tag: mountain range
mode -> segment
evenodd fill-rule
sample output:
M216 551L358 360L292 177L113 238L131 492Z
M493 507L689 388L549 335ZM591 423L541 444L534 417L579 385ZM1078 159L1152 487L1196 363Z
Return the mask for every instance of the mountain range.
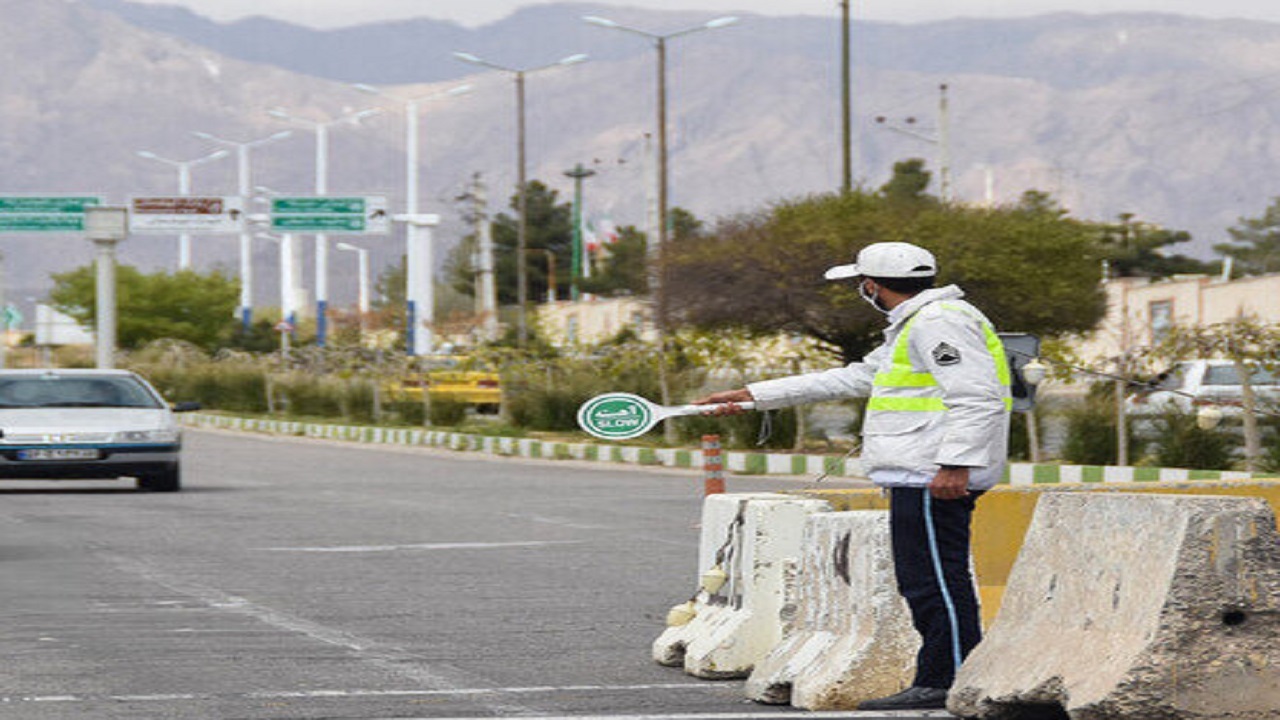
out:
M644 227L651 202L655 55L643 38L582 23L591 14L662 34L708 21L708 12L664 12L570 3L534 6L477 29L433 20L409 20L322 31L263 17L219 24L181 8L116 0L0 0L0 63L0 194L98 193L117 203L133 195L175 193L175 170L135 154L144 149L172 159L199 158L217 147L190 135L196 129L235 139L259 138L289 126L264 111L277 106L296 116L319 120L383 103L383 116L330 129L332 193L383 192L402 203L404 132L399 106L353 89L352 83L372 83L399 97L429 96L469 82L470 94L424 101L422 138L423 204L446 220L437 234L437 261L466 229L458 200L478 172L488 184L490 212L505 210L514 180L516 128L511 75L458 62L451 53L460 49L507 67L540 66L579 52L592 56L586 64L531 73L527 76L529 173L568 196L573 185L562 173L580 163L598 172L585 183L587 213ZM1179 250L1204 256L1241 217L1260 216L1280 186L1272 176L1280 150L1280 24L1149 14L1057 14L1024 19L958 20L922 24L854 23L855 175L868 188L884 183L895 160L924 156L935 173L941 163L940 86L947 86L950 170L957 200L1012 202L1027 188L1049 191L1076 217L1101 220L1132 212L1139 220L1191 231L1196 240ZM671 40L668 47L672 201L705 219L758 210L780 200L837 188L840 166L837 19L743 15L737 25ZM37 296L48 287L48 274L89 262L89 245L74 238L0 235L11 296ZM291 194L308 194L314 183L312 131L298 125L292 137L254 150L255 182ZM122 260L145 267L174 267L177 251L172 239L136 237L122 249ZM233 194L235 163L223 160L192 169L195 194ZM232 238L208 237L196 241L195 265L235 268L236 244ZM259 302L273 303L275 249L264 241L256 250ZM354 297L354 262L332 258L334 303ZM404 252L397 238L364 238L379 268Z

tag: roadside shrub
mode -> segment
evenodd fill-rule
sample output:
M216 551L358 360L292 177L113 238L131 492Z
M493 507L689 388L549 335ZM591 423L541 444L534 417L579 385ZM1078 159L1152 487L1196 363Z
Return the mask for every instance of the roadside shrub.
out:
M1236 443L1230 434L1220 429L1207 430L1199 428L1195 415L1173 411L1164 413L1152 421L1153 462L1160 467L1218 470L1230 468Z
M1063 459L1070 463L1086 465L1114 465L1118 457L1117 434L1117 423L1114 402L1114 392L1110 383L1095 383L1084 402L1063 409L1066 424L1067 436L1061 451ZM1128 434L1130 459L1141 457L1141 444L1130 425Z
M465 422L469 405L461 401L446 399L431 400L430 409L431 425L455 427L461 425ZM417 403L419 410L419 419L421 414L422 403Z
M703 435L716 434L721 437L721 447L728 449L790 449L794 447L797 428L797 415L794 409L768 411L766 421L766 413L753 413L723 417L693 416L670 419L663 422L676 422L677 436L682 443L697 446Z
M576 414L579 406L593 396L607 392L629 392L657 402L660 396L660 388L657 356L649 347L637 346L611 347L591 355L552 358L513 353L500 361L505 412L512 423L534 430L565 431L577 429ZM667 374L673 397L684 398L700 385L701 371L681 362L676 352Z

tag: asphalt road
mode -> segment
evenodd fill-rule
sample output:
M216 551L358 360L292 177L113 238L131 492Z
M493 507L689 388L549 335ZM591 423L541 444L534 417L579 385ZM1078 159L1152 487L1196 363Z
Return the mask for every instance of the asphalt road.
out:
M702 480L691 473L634 470L595 464L517 461L426 450L188 432L182 494L138 494L126 482L0 483L0 719L511 717L828 717L745 702L740 682L702 682L649 660L649 645L661 630L666 610L693 593ZM730 492L796 487L798 480L729 478Z

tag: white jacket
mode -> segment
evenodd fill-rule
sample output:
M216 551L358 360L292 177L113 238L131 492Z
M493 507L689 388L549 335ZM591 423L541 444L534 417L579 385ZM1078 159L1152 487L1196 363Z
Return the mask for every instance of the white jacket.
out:
M913 372L933 374L946 411L931 413L895 413L866 423L863 429L862 465L875 481L888 485L926 485L942 464L970 467L970 489L985 490L1001 480L1006 459L1009 427L1008 389L1001 381L982 326L990 323L975 307L962 300L963 291L954 285L924 291L892 309L884 343L859 362L831 370L748 384L758 409L771 409L824 401L870 396L877 391L874 381L877 372L890 372L895 344L905 325L915 317L908 335L908 350Z

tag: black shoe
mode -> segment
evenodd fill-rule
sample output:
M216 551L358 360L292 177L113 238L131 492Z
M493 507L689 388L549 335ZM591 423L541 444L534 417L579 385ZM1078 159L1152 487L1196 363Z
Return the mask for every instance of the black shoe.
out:
M886 697L864 701L857 706L857 710L902 710L925 709L945 709L948 693L947 689L913 686L899 693Z

